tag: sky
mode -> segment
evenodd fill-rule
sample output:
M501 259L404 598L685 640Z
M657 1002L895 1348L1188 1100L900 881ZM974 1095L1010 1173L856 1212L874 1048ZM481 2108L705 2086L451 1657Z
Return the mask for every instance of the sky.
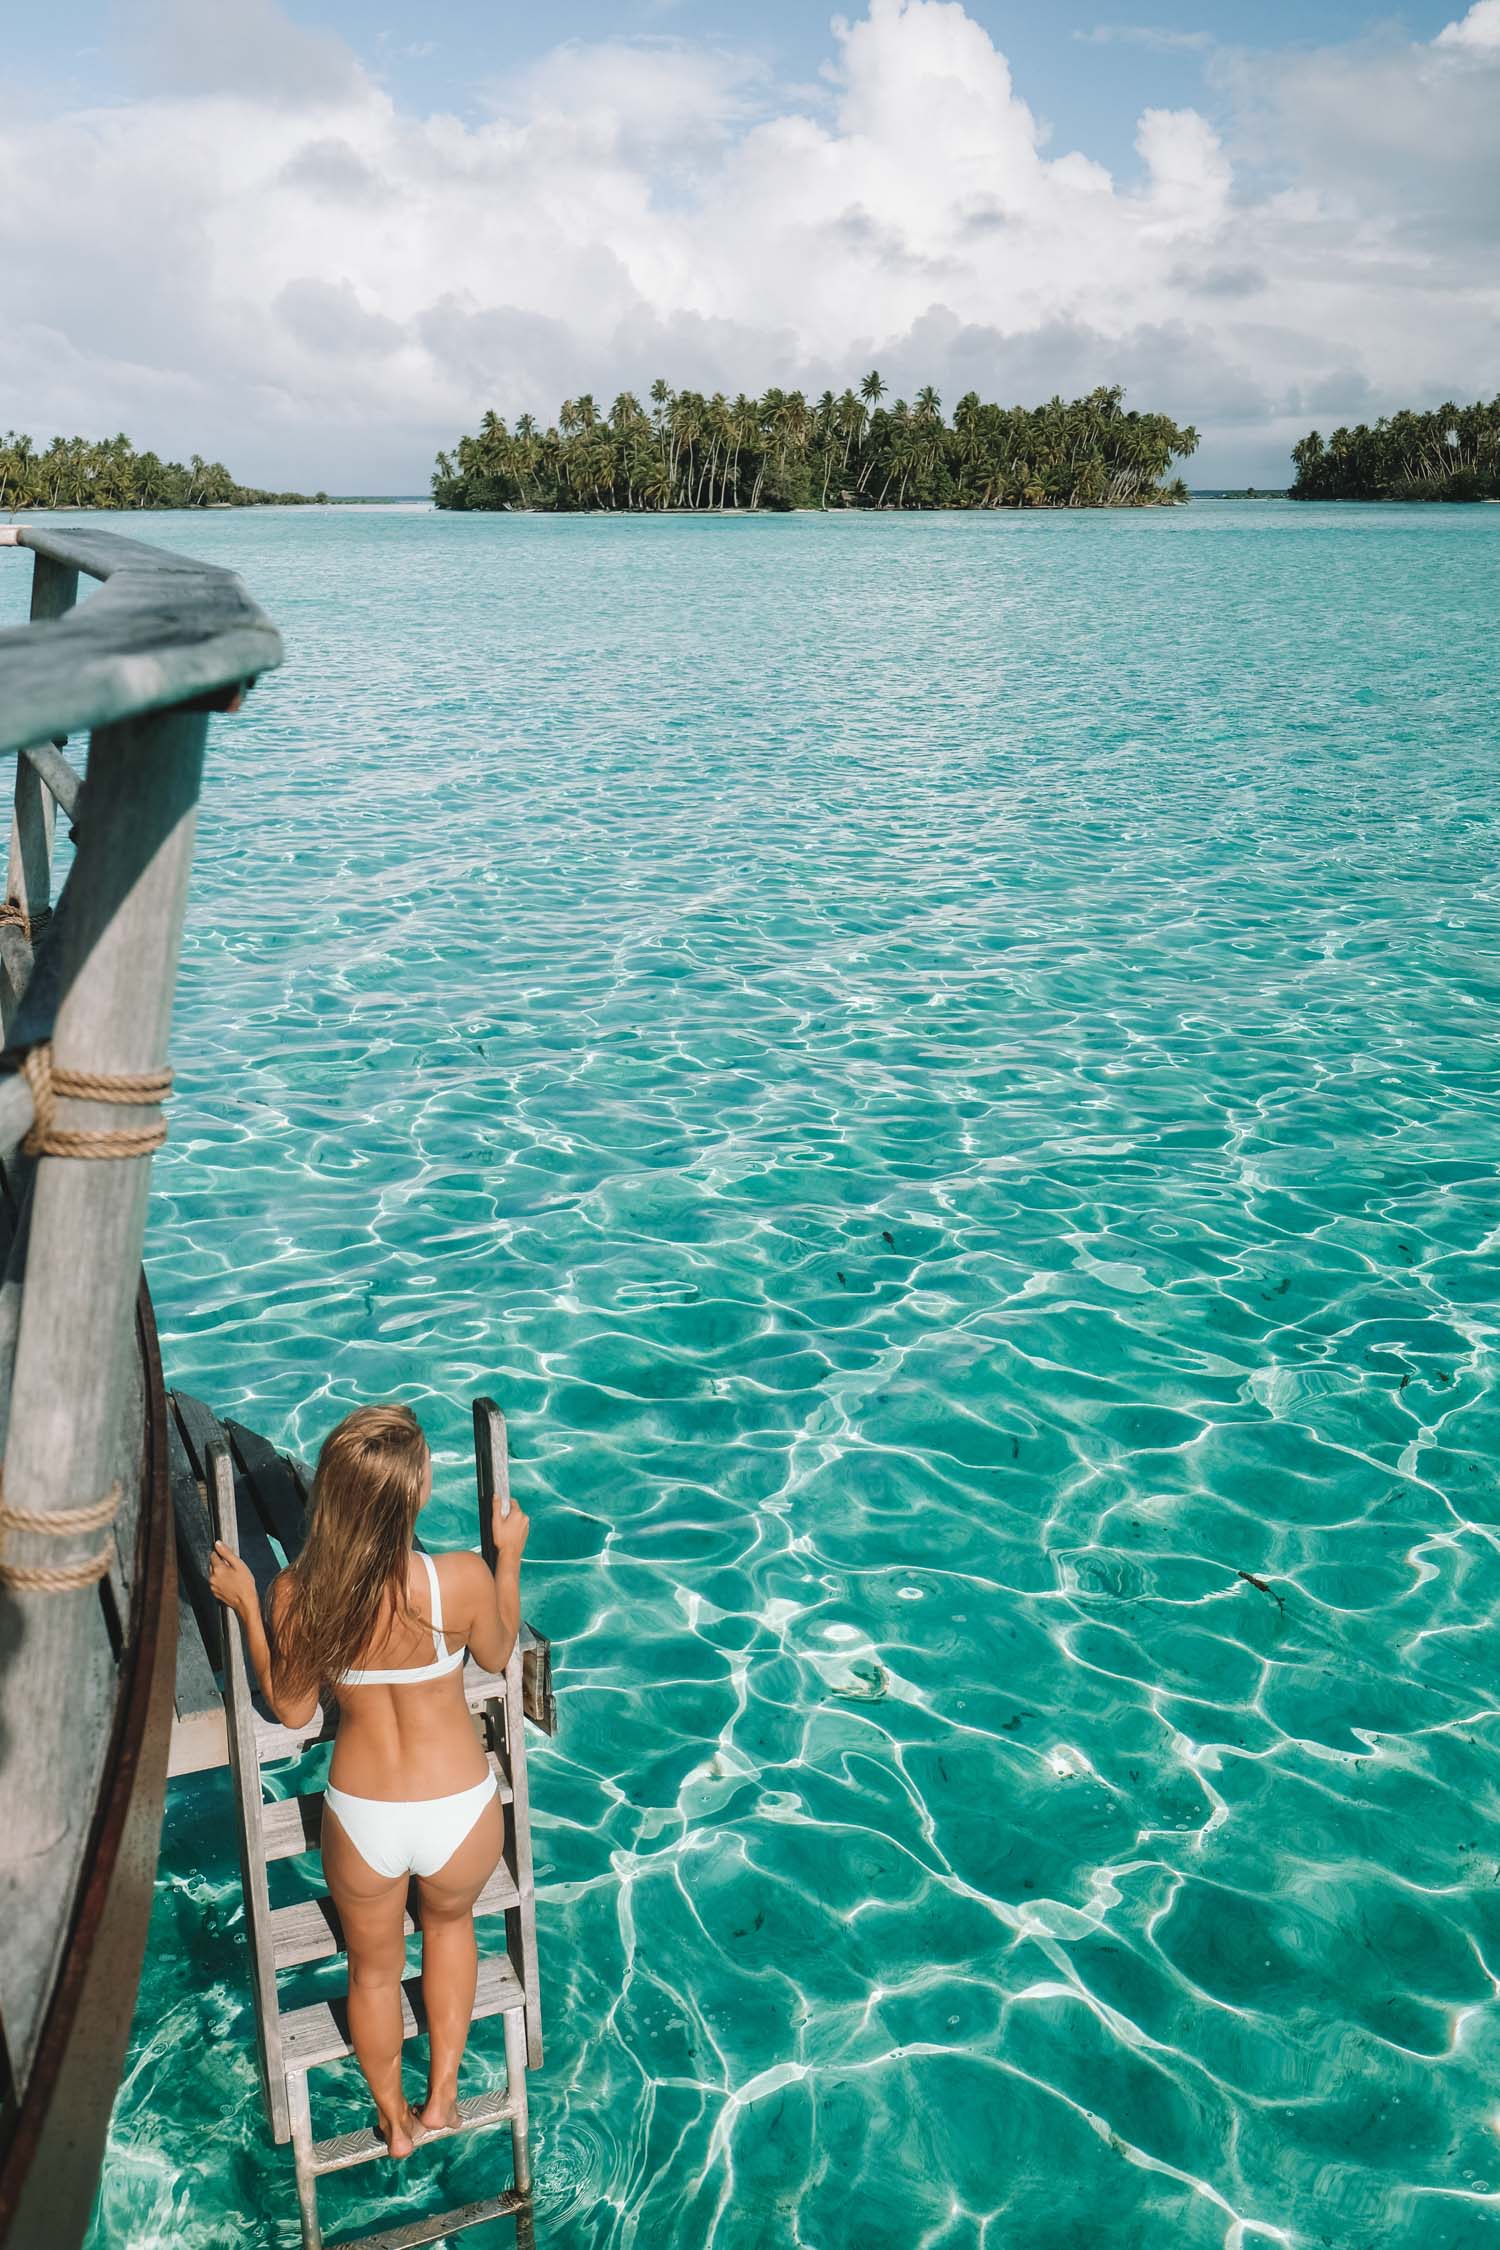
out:
M866 0L838 16L794 0L576 0L567 13L491 0L81 0L50 11L7 5L0 140L0 427L97 435L124 428L139 446L222 459L244 481L335 492L422 492L434 455L487 410L553 419L564 396L650 387L842 389L876 366L896 395L933 382L949 407L968 388L1013 405L1120 381L1130 402L1198 427L1192 484L1286 483L1290 443L1307 430L1500 388L1500 0L1376 9L1348 0L1192 6L1191 0Z

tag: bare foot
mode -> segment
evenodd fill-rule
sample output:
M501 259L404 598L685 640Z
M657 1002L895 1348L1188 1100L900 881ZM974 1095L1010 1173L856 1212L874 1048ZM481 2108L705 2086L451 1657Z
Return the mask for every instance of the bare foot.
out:
M455 2086L439 2091L430 2090L418 2117L421 2126L429 2130L452 2130L458 2126L459 2116Z
M411 2153L416 2140L421 2137L422 2123L409 2105L403 2104L401 2111L393 2116L383 2111L377 2110L377 2132L386 2142L389 2155L394 2159L404 2158Z

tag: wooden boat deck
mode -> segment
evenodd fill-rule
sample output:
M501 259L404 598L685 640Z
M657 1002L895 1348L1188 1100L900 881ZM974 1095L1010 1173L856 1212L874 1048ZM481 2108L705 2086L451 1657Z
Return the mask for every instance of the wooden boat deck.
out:
M262 1601L272 1579L300 1550L311 1479L307 1466L232 1418L218 1419L203 1402L182 1391L168 1393L168 1462L178 1555L179 1615L174 1716L168 1772L175 1777L228 1764L226 1720L218 1669L222 1637L219 1607L208 1587L213 1536L207 1500L208 1448L217 1441L228 1445L235 1472L235 1499L242 1556L254 1576ZM549 1641L522 1624L523 1698L527 1719L550 1736L556 1729ZM254 1721L261 1762L333 1737L338 1711L330 1699L305 1729L282 1728L257 1702ZM464 1671L466 1698L473 1711L503 1692L503 1680L469 1660ZM297 1799L298 1819L317 1823L322 1802ZM289 1815L284 1850L302 1850L315 1838L293 1841Z

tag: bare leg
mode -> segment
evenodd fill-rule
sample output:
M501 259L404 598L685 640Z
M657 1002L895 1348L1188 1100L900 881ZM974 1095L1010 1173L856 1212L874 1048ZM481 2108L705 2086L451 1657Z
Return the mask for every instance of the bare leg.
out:
M491 1801L467 1837L436 1875L419 1879L423 1941L423 1993L431 2047L428 2093L419 2120L428 2127L451 2126L457 2122L457 2077L472 2017L477 1973L477 1950L472 1913L474 1902L499 1860L503 1839L503 1810L497 1799Z
M342 1922L349 1963L349 2023L355 2054L375 2102L379 2128L393 2158L409 2155L418 2132L417 2121L405 2097L401 2077L402 2029L400 1986L405 1964L405 1946L402 1926L408 1878L378 1876L361 1857L331 1808L325 1804L322 1840L324 1874Z

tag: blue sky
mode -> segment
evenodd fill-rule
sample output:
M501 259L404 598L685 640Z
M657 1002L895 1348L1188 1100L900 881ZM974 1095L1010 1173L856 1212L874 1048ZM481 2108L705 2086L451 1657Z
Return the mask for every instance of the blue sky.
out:
M1192 104L1218 120L1227 114L1226 97L1213 86L1215 51L1310 49L1403 31L1416 40L1429 40L1460 12L1443 1L1394 9L1355 0L1255 0L1254 7L1104 0L1075 7L976 0L967 10L1009 58L1018 81L1060 141L1086 148L1111 165L1129 162L1136 117L1147 103ZM815 81L829 53L828 26L837 10L792 0L765 0L753 7L722 0L577 0L564 12L506 0L425 0L425 4L369 6L364 0L299 1L287 11L300 23L335 31L407 106L472 114L487 87L562 44L625 38L699 40L755 54L778 81ZM7 61L13 71L84 101L128 99L138 86L132 11L109 0L79 0L55 12L27 8L6 30Z
M1203 429L1196 481L1285 481L1287 445L1303 428L1500 383L1500 301L1492 275L1500 212L1500 0L1379 11L1350 0L1260 0L1259 6L1024 6L992 0L866 0L845 14L774 0L752 9L716 0L579 0L567 13L458 0L373 7L356 0L78 0L7 24L7 101L0 122L0 242L14 315L0 341L6 420L34 429L128 427L143 441L220 453L243 476L352 488L421 489L433 452L487 407L552 414L565 390L643 387L656 372L706 388L846 380L875 358L899 385L926 379L1013 399L1110 379Z

